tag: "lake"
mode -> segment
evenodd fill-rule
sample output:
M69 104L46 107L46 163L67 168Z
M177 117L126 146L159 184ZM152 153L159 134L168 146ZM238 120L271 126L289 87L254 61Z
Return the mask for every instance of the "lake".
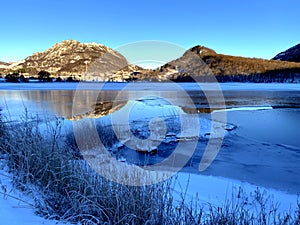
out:
M96 120L108 118L110 114L120 112L132 100L139 110L131 112L129 119L133 121L145 120L150 121L151 117L162 117L169 118L176 111L200 118L200 125L204 126L206 121L211 120L213 114L225 113L227 119L226 123L232 126L228 131L222 143L220 150L211 165L204 172L199 172L198 167L206 145L210 134L204 129L200 130L201 136L197 142L197 146L192 158L182 170L191 173L200 173L204 175L220 176L248 182L252 184L285 191L296 194L300 194L300 84L268 84L226 83L220 84L221 91L213 84L205 84L185 83L180 84L168 83L131 83L85 84L79 88L77 83L52 83L22 84L0 83L0 107L4 116L9 120L19 120L26 108L30 114L38 115L42 118L53 118L57 116L66 118L66 127L88 117L96 118L100 115L105 116ZM158 153L149 155L150 162L155 163L160 161L172 151L168 141L158 149ZM127 148L121 148L122 156L128 162L137 164L141 157L141 153L135 154ZM147 138L148 133L143 137L139 134L135 134L137 138Z

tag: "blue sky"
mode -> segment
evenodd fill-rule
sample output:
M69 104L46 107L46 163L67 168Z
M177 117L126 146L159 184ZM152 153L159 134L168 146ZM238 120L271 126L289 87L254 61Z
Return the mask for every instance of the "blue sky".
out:
M269 58L284 50L300 42L299 16L300 0L255 0L251 1L231 0L117 0L90 0L85 1L67 0L11 0L1 2L0 19L0 61L14 61L23 59L37 51L43 51L60 41L67 39L73 39L83 42L98 42L113 48L135 41L150 40L159 40L172 42L185 48L189 48L198 45L204 45L213 49L219 53L252 57Z

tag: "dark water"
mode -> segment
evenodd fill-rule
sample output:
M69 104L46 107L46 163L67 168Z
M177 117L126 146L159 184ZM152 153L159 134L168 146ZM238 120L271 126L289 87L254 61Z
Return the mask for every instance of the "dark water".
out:
M251 110L227 111L227 122L238 126L226 136L223 142L222 147L217 157L208 169L201 174L228 177L256 184L300 194L300 88L288 88L270 85L265 87L253 86L248 90L246 84L242 87L224 88L223 94L225 99L226 107L230 108L253 107L273 107L265 110ZM95 103L94 94L98 92L94 90L82 91L81 99L74 102L75 91L73 87L67 90L31 90L11 88L7 90L2 86L0 93L0 106L3 114L12 120L18 120L26 108L30 113L48 116L58 116L69 117L73 115L73 105L77 105L76 109L84 114ZM159 94L169 99L177 99L178 105L187 111L192 107L179 92L170 89L161 91L158 86L154 91L144 85L139 91L129 90L122 92L114 90L106 90L101 92L98 101L111 102L116 101L125 102L133 96L147 95L151 96ZM194 88L187 88L186 92L191 97L202 117L209 117L210 109L205 94L211 95L214 100L216 109L219 104L220 99L217 93L211 90L204 93ZM198 174L198 164L202 156L206 143L205 141L199 141L196 151L192 159L184 170ZM155 155L156 159L168 155L168 148L172 149L172 146L164 146L165 152ZM145 161L145 156L138 154L135 160Z

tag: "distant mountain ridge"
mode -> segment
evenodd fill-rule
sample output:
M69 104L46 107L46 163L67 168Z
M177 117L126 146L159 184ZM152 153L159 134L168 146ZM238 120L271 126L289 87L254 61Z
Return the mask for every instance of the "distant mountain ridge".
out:
M0 65L11 65L8 63L4 62L0 61Z
M267 60L263 59L242 57L219 54L212 49L200 45L193 47L185 52L180 58L167 63L159 68L153 70L149 69L144 69L138 66L129 64L124 56L110 48L100 44L94 43L83 43L73 40L66 40L55 45L43 52L35 53L24 60L16 63L8 63L0 62L0 73L5 74L11 73L15 71L25 76L37 76L38 72L44 70L50 72L53 77L67 77L71 76L78 80L101 81L132 81L136 80L163 81L171 80L180 82L191 81L196 78L200 81L212 81L215 76L218 81L225 82L233 81L236 82L276 82L300 82L300 63L296 62L281 61L283 56L292 55L296 56L298 51L298 46L293 47L284 53L280 53L276 60Z
M300 62L300 44L298 44L294 46L285 51L282 52L276 55L273 59L276 60L286 61L295 62Z
M263 81L263 77L258 76L271 76L268 80L275 76L291 76L291 73L296 73L300 74L300 63L292 62L287 62L254 58L250 58L226 55L216 53L215 51L203 46L195 46L184 53L183 56L166 64L156 71L158 76L177 81L187 81L193 78L197 77L202 81L204 77L208 80L212 75L216 76L219 81L239 81L240 77L244 77L244 81L252 81L249 79L259 79Z
M11 64L9 63L8 63L0 61L0 68L5 68L9 66Z

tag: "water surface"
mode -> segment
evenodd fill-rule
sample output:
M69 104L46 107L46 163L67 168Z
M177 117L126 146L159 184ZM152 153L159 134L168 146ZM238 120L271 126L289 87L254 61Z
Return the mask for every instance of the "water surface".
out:
M228 177L255 184L287 191L293 193L300 193L300 84L238 84L230 83L221 85L227 108L257 107L265 110L253 110L227 111L227 122L236 125L236 129L230 132L223 141L222 148L213 164L202 174L208 175ZM92 106L96 104L94 96L100 93L94 86L89 90L81 90L81 97L74 102L74 97L76 93L76 84L28 84L0 84L0 106L3 115L12 120L18 120L23 113L25 108L31 113L51 117L57 116L66 118L74 116L74 104L76 104L76 113L85 113L88 109L93 110ZM142 96L160 96L178 103L179 107L191 114L197 112L188 110L193 109L193 105L172 86L175 84L157 83L153 84L143 83L136 83L136 90L133 86L123 91L127 84L112 83L104 87L97 99L101 102L109 103L126 102L130 99ZM205 86L207 90L200 90L196 84L181 84L181 88L190 96L195 105L200 117L210 117L210 113L218 113L218 106L222 99L212 86ZM203 140L198 143L195 155L184 170L198 174L198 164L202 156L206 144ZM207 94L216 102L212 111L207 100ZM135 160L145 160L139 154ZM124 156L131 156L124 153ZM159 157L165 155L161 153Z

